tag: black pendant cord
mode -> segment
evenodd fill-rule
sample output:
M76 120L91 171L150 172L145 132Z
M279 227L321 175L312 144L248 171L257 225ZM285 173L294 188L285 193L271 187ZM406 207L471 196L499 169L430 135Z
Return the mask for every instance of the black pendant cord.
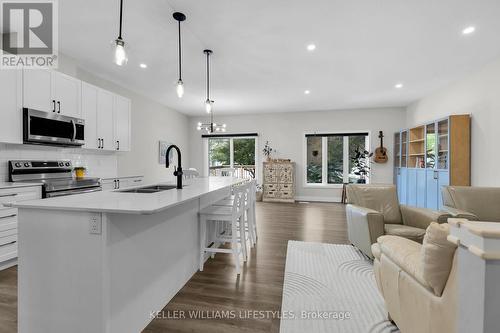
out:
M178 21L178 41L179 65L179 81L182 81L182 65L181 58L182 54L181 53L181 21Z
M119 34L118 39L122 39L122 25L123 9L123 0L120 0L120 15L119 22L120 20L119 25Z
M210 98L209 91L210 93L210 88L209 71L209 57L210 53L208 52L206 52L207 56L207 102L211 103Z

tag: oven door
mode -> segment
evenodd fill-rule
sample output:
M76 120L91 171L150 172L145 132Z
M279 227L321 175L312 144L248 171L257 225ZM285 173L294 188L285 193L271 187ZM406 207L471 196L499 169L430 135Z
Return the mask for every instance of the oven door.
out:
M65 116L58 114L24 108L23 111L23 137L25 143L45 144L75 146L81 146L85 143L84 138L84 131L85 121L82 119Z

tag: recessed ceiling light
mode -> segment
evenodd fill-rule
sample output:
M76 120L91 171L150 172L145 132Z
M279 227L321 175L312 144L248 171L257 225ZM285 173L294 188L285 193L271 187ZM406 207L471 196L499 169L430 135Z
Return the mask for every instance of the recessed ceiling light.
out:
M401 83L397 83L394 87L397 89L399 89L403 88L404 85Z
M311 44L307 45L307 50L310 51L314 51L316 49L316 45L314 44Z
M310 94L310 90L306 90L305 89L304 94L309 95Z
M462 30L462 34L466 35L473 34L471 33L475 32L476 28L473 26L469 26Z
M147 66L145 63L141 63L139 66L144 69L148 67Z

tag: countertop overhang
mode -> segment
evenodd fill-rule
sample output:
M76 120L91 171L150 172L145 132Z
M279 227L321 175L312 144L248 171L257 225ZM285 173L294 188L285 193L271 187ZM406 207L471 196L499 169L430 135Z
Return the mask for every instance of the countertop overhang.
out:
M136 214L148 215L157 213L164 210L190 200L196 199L206 194L220 190L241 183L244 179L229 177L207 177L192 179L182 190L176 189L166 190L161 192L144 194L142 193L127 193L117 190L97 192L59 197L19 202L10 204L11 207L23 209L37 209L109 213ZM157 183L152 185L172 185L172 183ZM143 184L140 187L148 186Z

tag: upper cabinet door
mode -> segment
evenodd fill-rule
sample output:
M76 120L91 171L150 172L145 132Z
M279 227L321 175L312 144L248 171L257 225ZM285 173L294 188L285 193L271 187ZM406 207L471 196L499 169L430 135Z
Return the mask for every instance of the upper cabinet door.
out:
M123 151L130 151L130 141L131 105L130 100L121 96L115 95L114 120L115 125L114 129L115 145L116 150Z
M98 90L100 89L92 85L86 83L82 83L82 94L81 103L82 117L85 121L85 143L84 147L90 149L95 149L99 148L99 138L97 132L97 102Z
M101 145L103 150L115 150L114 138L113 133L114 126L113 125L113 117L114 95L111 93L102 89L99 89L97 95L97 134L101 141Z
M23 131L22 124L22 70L2 70L0 73L0 142L13 143L23 143L22 132Z
M80 118L81 116L81 81L77 79L58 72L52 72L53 75L52 80L52 94L56 101L56 112L69 116Z
M52 94L52 71L41 69L28 69L23 71L23 107L49 112L56 112L56 104L55 99Z

